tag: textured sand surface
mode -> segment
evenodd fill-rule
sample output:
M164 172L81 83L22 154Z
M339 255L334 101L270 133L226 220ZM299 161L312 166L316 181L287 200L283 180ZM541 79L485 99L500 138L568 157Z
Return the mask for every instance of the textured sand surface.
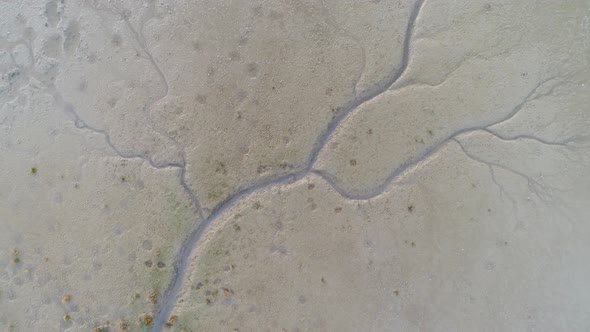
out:
M590 331L590 8L589 1L303 0L200 0L140 1L118 0L3 0L0 9L0 331Z

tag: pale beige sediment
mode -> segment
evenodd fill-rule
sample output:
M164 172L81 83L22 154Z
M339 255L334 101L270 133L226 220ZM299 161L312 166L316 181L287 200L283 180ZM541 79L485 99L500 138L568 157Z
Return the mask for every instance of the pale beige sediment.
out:
M590 174L588 88L590 53L588 5L585 1L302 1L89 1L25 0L0 4L0 329L11 331L112 329L197 331L320 330L463 330L589 330L588 281ZM164 326L170 315L179 315L171 328Z

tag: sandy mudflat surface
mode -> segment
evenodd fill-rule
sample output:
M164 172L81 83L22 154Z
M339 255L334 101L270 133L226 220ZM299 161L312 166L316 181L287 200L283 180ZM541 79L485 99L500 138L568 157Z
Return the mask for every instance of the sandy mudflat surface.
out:
M369 0L164 0L1 0L0 5L0 331L534 331L590 331L590 30L589 1Z

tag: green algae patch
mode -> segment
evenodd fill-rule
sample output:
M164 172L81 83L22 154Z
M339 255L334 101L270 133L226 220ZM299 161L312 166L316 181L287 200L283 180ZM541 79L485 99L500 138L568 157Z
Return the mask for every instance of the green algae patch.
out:
M150 257L142 264L148 269L148 273L146 281L149 288L159 297L168 283L173 270L172 264L180 248L180 245L190 232L192 227L196 227L195 222L199 222L191 206L175 192L171 192L166 196L168 210L163 219L161 225L149 235L153 237L163 237L163 241L164 245L152 249Z

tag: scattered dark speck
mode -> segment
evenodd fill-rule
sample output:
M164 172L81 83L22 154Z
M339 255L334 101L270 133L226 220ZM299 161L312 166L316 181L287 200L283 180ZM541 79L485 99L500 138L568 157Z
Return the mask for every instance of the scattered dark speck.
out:
M146 267L152 267L153 264L151 260L148 260L144 262L144 263Z
M172 327L175 323L177 319L177 316L175 315L173 315L167 320L166 325L168 327Z
M229 54L229 58L231 61L235 61L240 60L241 57L240 56L239 52L234 50L235 51L230 52Z
M315 188L315 184L311 183L310 184L309 183L307 187L310 191L311 190Z
M31 169L31 173L34 174L38 173L37 172L37 168L36 167L32 167Z
M157 296L155 292L153 291L148 294L148 298L152 304L156 304L157 302Z
M122 45L122 37L120 35L116 34L114 36L113 34L111 41L112 45L118 47Z
M269 169L270 167L266 165L259 165L257 169L257 173L259 174L263 173Z
M202 94L198 94L196 97L196 101L200 104L205 104L207 100L207 95Z
M240 37L238 41L238 45L243 46L241 45L245 45L247 44L249 39L247 35L244 35L240 36Z
M19 75L21 73L17 70L13 71L12 71L9 73L8 74L9 79L11 79Z
M157 263L157 267L160 268L164 268L166 266L164 262L160 261Z
M263 11L262 6L256 6L252 8L252 12L253 12L255 16L259 17L263 15Z
M149 314L146 314L142 317L141 322L144 326L151 326L153 323L153 314L151 313L147 313Z
M351 159L349 162L351 166L356 166L357 164L357 163L356 159Z
M119 326L120 330L125 331L126 331L130 328L130 324L129 323L125 321L121 321L120 323L119 321Z
M218 162L215 171L216 173L220 173L224 175L227 175L227 170L225 164L222 162Z
M413 212L414 208L414 206L413 205L409 205L407 208L407 209L409 212Z
M247 71L250 77L256 77L258 74L259 68L257 64L255 63L249 63L247 66ZM276 87L272 87L273 91L275 88Z

